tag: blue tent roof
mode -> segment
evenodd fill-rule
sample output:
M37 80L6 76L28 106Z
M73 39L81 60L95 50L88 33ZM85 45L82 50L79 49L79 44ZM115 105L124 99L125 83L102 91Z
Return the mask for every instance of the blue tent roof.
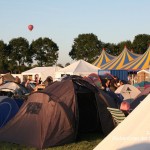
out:
M0 128L2 128L8 121L14 117L19 110L19 108L15 101L13 99L9 98L4 98L0 103Z

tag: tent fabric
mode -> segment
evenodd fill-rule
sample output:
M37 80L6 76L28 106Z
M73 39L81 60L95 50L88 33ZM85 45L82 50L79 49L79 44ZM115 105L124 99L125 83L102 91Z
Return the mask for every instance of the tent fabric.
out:
M14 118L5 126L0 130L0 141L6 141L25 145L40 148L52 146L59 144L65 143L67 141L71 141L72 139L73 129L68 118L66 117L65 112L60 104L56 102L52 101L48 95L44 93L34 93L29 96L29 97L26 103L24 103L20 110Z
M20 96L26 94L30 92L23 86L23 85L15 83L16 82L8 82L0 86L0 91L7 91L5 92L11 91L11 92L16 94Z
M57 78L60 78L62 74L65 75L63 74L75 75L86 76L92 73L98 73L98 70L99 68L83 60L78 60L80 61L75 62L64 68L63 68L56 72L57 76L56 74Z
M7 96L0 96L0 102L7 98L10 98Z
M7 73L3 75L4 82L5 81L13 81L14 83L15 79L10 73Z
M88 77L84 77L83 80L87 81L91 84L97 88L101 89L102 88L102 84L100 78L97 74L93 73L89 74L91 75L88 75Z
M125 85L122 85L116 89L115 93L121 94L124 98L124 100L134 100L141 92L141 91L132 85L128 84L123 84Z
M113 127L113 122L111 122L112 120L110 119L111 117L107 110L106 106L116 107L116 105L113 99L110 98L109 101L107 99L105 95L109 96L102 91L99 93L97 89L86 81L85 81L81 79L75 79L71 80L65 80L62 82L56 82L56 83L49 86L42 91L45 92L49 94L52 99L54 99L59 102L64 103L63 106L65 106L64 109L66 110L70 117L71 122L73 123L73 127L77 126L76 125L75 119L76 120L80 119L78 117L80 117L76 114L78 111L82 111L81 108L79 109L76 103L79 103L81 101L84 105L88 105L87 109L89 110L96 110L96 108L93 109L92 107L94 107L91 100L92 98L94 102L95 100L94 105L98 104L97 105L98 109L94 116L92 117L95 118L95 115L98 116L100 117L102 129L103 134L108 134ZM84 111L88 114L89 112L89 117L87 117L88 124L90 125L92 121L89 119L93 112L92 111L87 112L86 110ZM87 104L86 103L86 99L87 101L87 102L91 103L91 108L89 109L88 107L90 106ZM86 109L85 106L81 105L79 106L83 108L82 109ZM85 118L80 118L81 123L86 117L83 117ZM69 109L67 111L66 107L67 105ZM90 128L89 126L90 131L92 128L92 124ZM74 130L76 131L77 129L75 128ZM60 91L61 88L61 92L57 92ZM97 124L95 121L95 125ZM109 126L108 124L109 121ZM106 125L107 122L107 127Z
M135 98L135 99L131 104L131 109L135 109L145 98L150 92L150 87L149 87L145 89Z
M138 70L145 69L149 69L150 65L150 45L149 47L145 53L137 58L133 61L132 61L125 65L121 67L121 69L130 70Z
M117 70L122 68L122 66L128 63L133 60L136 60L134 59L140 56L140 55L133 53L126 48L128 47L124 47L124 49L120 55L115 58L111 61L107 63L106 64L101 66L101 69L106 70Z
M101 68L101 66L109 62L115 58L116 57L112 55L108 53L107 53L105 49L103 49L100 55L97 60L96 59L93 63L93 65L98 67Z
M138 83L144 81L150 81L150 70L141 70L137 72L137 81Z
M150 104L150 93L141 103L141 104L136 107L118 126L105 138L93 149L96 150L148 150L150 146L150 128L149 124L150 116L149 112Z
M56 66L54 67L36 67L28 70L21 73L22 76L32 76L32 80L35 80L35 75L39 75L37 76L41 77L42 81L45 81L48 76L52 76L52 77L55 81L55 72L59 70L61 67Z
M150 87L148 87L144 89L138 96L138 97L142 95L148 95L150 92Z
M9 98L4 98L0 103L0 127L1 129L4 125L5 127L5 124L15 116L19 110L19 108L15 101L13 99Z
M51 146L55 146L65 144L74 141L79 133L88 132L100 131L105 135L109 133L114 127L113 121L111 116L107 109L107 106L113 107L113 102L110 98L108 102L103 92L99 93L96 88L87 82L81 79L73 80L67 79L60 82L55 82L47 87L42 91L33 93L29 95L28 100L24 103L15 117L4 127L0 131L0 141L5 141L29 146L39 148L46 148Z

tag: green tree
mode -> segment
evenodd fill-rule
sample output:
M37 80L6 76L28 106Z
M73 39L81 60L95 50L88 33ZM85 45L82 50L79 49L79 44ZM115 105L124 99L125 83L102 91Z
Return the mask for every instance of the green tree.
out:
M7 50L7 46L1 39L0 42L0 70L3 71L7 70L8 68L8 64L7 66L8 62L8 54L9 54Z
M125 46L130 50L133 49L132 42L129 40L125 41L123 41L117 44L117 45L119 49L120 54L123 50Z
M15 73L16 74L21 72L20 70L19 72L19 67L16 61L14 61L10 59L8 61L8 69L11 73Z
M107 53L112 54L110 55L118 56L119 52L119 49L117 45L112 43L104 43L103 46L103 48L105 48Z
M135 37L133 41L133 47L135 52L141 54L142 54L147 50L148 46L150 43L150 35L146 34L140 34L136 36Z
M56 63L58 59L58 53L59 49L56 43L54 43L51 39L47 38L40 38L32 42L31 47L32 51L34 51L34 57L37 62L39 66L51 66L55 64L56 64Z
M91 63L92 62L94 61L102 48L102 42L98 40L97 36L92 33L88 34L79 34L77 38L74 39L74 45L73 43L72 48L70 52L69 51L69 55L73 60L77 60L82 59L86 61Z
M29 61L28 59L29 55L29 43L25 38L19 37L20 38L15 38L10 41L8 47L10 53L9 58L10 60L11 58L12 62L16 62L18 66L18 67L25 63Z

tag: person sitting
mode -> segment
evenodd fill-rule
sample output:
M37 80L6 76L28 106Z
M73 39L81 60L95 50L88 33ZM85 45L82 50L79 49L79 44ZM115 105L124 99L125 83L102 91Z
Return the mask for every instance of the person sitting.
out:
M16 83L21 84L21 81L19 77L17 76L16 75L15 82Z
M127 101L123 101L120 106L120 110L124 112L123 113L126 115L124 116L128 116L128 115L130 112L130 105Z
M48 76L46 80L45 86L47 87L48 86L53 83L53 78L50 76Z

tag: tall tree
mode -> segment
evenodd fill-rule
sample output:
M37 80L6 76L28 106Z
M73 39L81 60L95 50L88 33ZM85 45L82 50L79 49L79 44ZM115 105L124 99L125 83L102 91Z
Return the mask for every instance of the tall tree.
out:
M8 62L8 54L9 54L7 50L7 46L1 39L0 41L0 70L3 71L7 70L8 64L7 66Z
M135 37L133 41L133 47L135 52L141 54L142 54L147 50L148 46L150 43L150 35L146 34L140 34L136 36Z
M15 38L10 41L8 46L10 53L9 57L12 61L16 62L18 66L20 66L25 63L28 62L28 59L27 59L29 56L28 57L29 53L29 43L25 38L21 37L17 38Z
M119 52L119 49L117 45L112 43L104 43L103 46L104 49L105 47L106 51L107 52L112 55L117 56L118 56Z
M133 49L132 42L129 40L125 41L123 41L117 44L118 47L120 52L121 53L125 46L130 50Z
M40 38L32 42L31 47L31 48L34 52L35 56L34 54L35 59L37 62L39 66L51 66L55 64L56 64L56 63L58 59L58 53L59 49L56 43L54 43L51 39L47 38Z
M92 62L94 61L102 48L102 42L98 40L97 36L92 33L88 34L79 34L77 38L74 39L74 43L73 43L71 51L70 50L69 54L71 57L73 59L77 60L82 59L86 61L91 63Z

